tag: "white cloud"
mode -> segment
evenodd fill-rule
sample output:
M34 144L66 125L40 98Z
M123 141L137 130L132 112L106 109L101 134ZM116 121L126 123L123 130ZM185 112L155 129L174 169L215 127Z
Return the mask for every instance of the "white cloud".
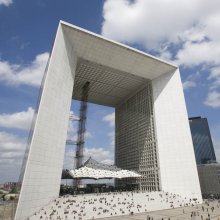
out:
M184 36L193 40L203 39L203 27L200 23L206 21L206 31L212 31L214 36L217 38L219 30L217 25L219 21L218 16L220 5L220 1L215 0L211 3L207 0L199 1L201 0L187 0L183 1L169 0L138 0L134 1L124 0L106 0L103 9L103 14L104 20L102 28L102 33L103 35L119 41L131 43L140 43L149 49L154 49L159 45L166 43L175 43L182 39L184 32Z
M210 74L209 79L213 79L214 77L214 79L218 77L220 77L220 67L215 67L211 69L211 73Z
M207 97L204 103L205 105L215 108L220 108L220 92L214 91L210 91L212 92L209 92Z
M172 63L173 62L172 59L172 53L169 51L167 47L164 47L160 49L159 47L157 51L158 51L158 57L161 59L168 61Z
M12 64L7 61L0 61L0 80L5 82L10 85L17 85L24 84L34 86L39 86L41 83L42 77L49 57L49 53L44 53L37 55L35 59L29 64L28 65L24 65Z
M8 133L4 132L0 132L0 168L1 166L0 173L0 183L2 183L6 181L17 181L18 177L20 173L20 169L26 145L26 141L23 139L15 135Z
M197 66L201 64L217 65L220 64L220 60L217 58L220 57L220 40L219 42L213 41L205 41L200 43L186 42L181 50L177 53L176 57L178 64L181 64L187 66Z
M178 35L184 30L188 29L196 20L202 9L200 1L198 0L191 1L191 0L180 1L172 0L138 0L134 1L124 0L106 0L103 9L103 14L104 20L102 28L102 33L103 35L120 41L132 43L137 42L141 43L148 48L153 49L160 44L166 41L174 41L178 40Z
M113 163L115 162L111 159L104 159L106 160L102 160L101 163L111 165L115 164Z
M111 158L112 160L113 153L108 150L104 150L106 149L99 147L101 148L86 148L85 151L84 156L85 154L85 159L87 159L91 156L94 159L100 162Z
M76 141L76 137L77 127L76 123L72 122L74 121L69 121L67 133L67 140L75 142Z
M22 157L24 154L24 152L0 152L0 158L11 159L16 158L19 157L17 158L22 158Z
M109 139L110 137L110 143L111 147L113 147L114 149L115 145L115 131L110 132L108 134Z
M196 87L196 83L193 81L185 81L184 83L183 81L183 86L184 90L187 90L191 88Z
M78 135L77 134L78 129L79 117L72 111L70 111L70 119L67 132L67 145L71 145L75 143L76 143ZM85 141L88 138L92 138L93 136L91 132L87 131L86 131L84 135L85 135Z
M158 52L160 57L169 60L174 56L177 63L187 66L199 65L203 63L208 64L220 64L220 60L218 58L220 55L220 28L220 1L214 0L210 3L209 0L202 0L202 4L200 0L187 0L183 1L169 0L138 0L134 1L124 0L108 0L104 2L103 13L104 21L102 27L102 33L103 35L116 40L127 43L134 43L142 44L146 49ZM174 45L178 47L174 50L169 49L169 47Z
M0 6L3 5L8 6L13 3L12 0L0 0Z
M220 87L220 66L216 66L218 67L213 67L210 72L210 74L208 78L208 80L212 81L210 88L211 89L215 89Z
M109 164L113 164L113 151L110 151L106 149L99 147L100 148L93 147L91 148L85 148L84 153L84 162L90 157L91 157L99 162ZM65 153L64 166L64 168L68 169L72 169L73 168L75 164L74 165L75 157L74 159L75 153L75 152L73 148L69 149L67 149Z
M108 164L113 164L113 150L105 149L101 147L86 147L84 151L84 163L90 156L94 159L100 162ZM74 162L75 150L75 146L69 145L66 149L64 163L64 168L68 169L72 169L75 164ZM78 123L75 121L70 121L69 125L68 134L68 138L67 139L74 143L77 141L77 129ZM103 120L107 122L111 127L114 126L114 116L115 118L114 112L110 114L109 114L104 117L103 116ZM114 132L110 132L107 134L110 139L112 147L114 144ZM90 133L91 132L86 131L85 138L90 138L94 136ZM75 115L72 111L71 114Z
M215 10L214 7L216 6L216 2L214 0L214 4L210 4L205 11L204 15L200 15L199 19L196 24L190 29L185 31L180 37L183 43L182 48L177 52L176 57L176 62L182 65L190 67L194 66L203 65L208 65L208 70L210 65L220 65L220 62L218 58L220 55L220 41L218 37L220 33L219 29L220 21L220 4Z
M207 0L193 0L178 1L174 0L138 0L134 1L130 0L106 0L103 7L103 15L104 21L102 25L102 34L105 36L121 42L132 44L138 44L144 46L149 51L154 51L160 58L173 61L188 68L199 67L202 72L207 72L207 78L212 82L208 85L210 90L214 90L220 87L220 38L220 0L214 0L211 2ZM219 97L217 92L213 91L208 94L205 104L212 107L219 107ZM196 80L185 79L184 88L188 89L202 84Z
M200 84L199 80L201 76L201 75L200 71L198 71L192 74L188 75L184 82L181 84L183 84L183 88L185 91L198 86Z
M113 112L103 117L102 120L108 123L110 127L114 127L115 125L115 112ZM112 131L107 134L110 139L110 144L111 148L114 148L115 144L115 132L114 130Z
M207 5L207 1L204 1L207 8L203 7L204 14L200 14L197 21L193 26L193 27L189 29L184 31L180 38L183 42L183 46L178 52L176 56L176 62L183 65L188 66L208 65L220 65L220 62L218 58L220 55L220 40L218 36L220 35L220 31L218 27L220 26L220 2L213 1L212 4Z
M0 114L0 127L12 128L16 128L25 130L29 130L34 113L34 109L30 107L26 110L28 111L17 112L12 114Z
M69 125L67 133L67 146L69 141L70 144L76 143L77 141L77 136L78 138L76 127L76 125L72 124L74 123L69 122ZM86 131L85 134L85 141L87 138L91 138L94 136L88 131Z
M86 131L85 136L87 138L92 138L94 136L88 131Z
M17 136L6 132L0 132L0 152L7 151L7 152L11 152L23 150L25 149L26 145L25 141Z
M69 116L70 120L75 121L79 121L80 118L72 111L70 111L70 118Z
M115 124L115 112L111 112L113 113L107 115L103 117L103 121L105 121L109 123L109 125L113 127Z
M67 142L74 143L76 143L77 139L78 124L79 118L73 111L70 111L70 119L67 132ZM91 138L94 136L90 133L92 132L86 131L85 134L85 139L90 138Z

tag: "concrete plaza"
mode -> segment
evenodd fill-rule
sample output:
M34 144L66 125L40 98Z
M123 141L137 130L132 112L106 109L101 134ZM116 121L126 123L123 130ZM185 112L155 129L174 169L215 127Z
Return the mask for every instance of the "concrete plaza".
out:
M209 204L204 203L196 206L190 207L179 208L163 210L155 211L147 213L134 214L134 215L121 216L106 218L101 218L98 220L129 220L127 219L136 220L147 220L148 215L150 218L151 216L151 220L169 220L167 219L174 220L199 220L203 219L204 220L208 219L208 214L210 214L210 219L212 220L216 220L220 219L220 202L219 204L217 200L213 202L208 202ZM196 212L196 216L191 216L192 212ZM211 209L213 206L214 208L213 213ZM203 212L202 207L204 207L204 211ZM203 218L201 216L202 214Z

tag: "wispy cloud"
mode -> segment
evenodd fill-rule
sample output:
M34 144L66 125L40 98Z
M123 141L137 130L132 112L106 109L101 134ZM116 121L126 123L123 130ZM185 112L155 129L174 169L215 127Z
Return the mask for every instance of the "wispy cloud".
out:
M115 124L115 112L113 112L103 117L103 121L108 122L106 123L110 123L109 124L112 128Z
M26 145L26 140L15 135L10 133L4 132L0 132L0 168L1 166L0 173L0 183L4 182L5 181L15 181L18 177L20 172L20 168Z
M213 91L209 92L207 97L205 101L204 102L205 105L215 108L220 108L220 92L216 91Z
M220 60L216 57L220 57L220 41L214 41L194 42L186 42L181 50L179 50L176 56L176 62L180 64L188 67L208 64L209 65L220 65ZM220 15L219 18L220 20Z
M220 86L220 66L215 67L211 68L210 74L208 78L209 81L211 81L210 90L219 88Z
M184 90L187 90L191 88L196 87L196 83L193 81L185 81L184 80L183 85Z
M108 136L110 140L110 147L114 149L115 145L115 130L114 130L110 132L109 131Z
M29 64L25 65L15 64L10 63L10 62L2 60L0 62L0 81L4 81L5 82L9 85L19 85L23 84L33 86L39 86L41 83L42 77L49 57L49 53L44 53L37 55L35 59Z
M205 77L212 83L207 85L208 90L215 90L220 87L220 36L220 1L213 0L211 5L209 0L204 0L202 4L199 0L189 1L191 0L181 1L172 0L168 1L160 0L156 1L150 0L138 0L134 1L124 0L106 0L103 9L103 16L104 20L102 26L102 34L107 37L126 43L133 44L138 44L146 48L147 51L152 51L160 57L167 60L171 60L188 69L198 68L198 71L206 73ZM217 108L219 105L219 97L217 91L209 91L204 103L208 106ZM198 79L186 79L183 85L185 90L201 85Z
M219 23L219 8L220 4L218 0L213 0L211 5L209 0L204 0L202 5L199 0L192 1L188 0L179 2L175 0L166 1L162 0L155 1L149 0L138 0L134 1L124 0L108 0L104 2L103 13L104 21L102 27L102 33L103 35L119 41L130 43L140 43L148 49L156 50L160 49L169 44L177 44L187 42L195 42L200 43L207 37L211 40L218 41ZM200 55L207 55L201 53Z
M103 162L103 161L108 159L112 159L113 153L110 151L100 147L101 148L86 148L85 151L85 158L87 158L91 156L94 159L100 161L98 162Z
M67 133L67 142L74 143L76 143L77 139L78 135L77 137L78 124L72 121L69 121L69 123ZM86 131L84 135L85 135L85 139L90 138L94 137L93 136L91 132L87 131Z
M86 147L84 151L84 161L85 161L90 157L91 157L99 162L109 164L114 164L113 155L113 151L107 150L103 148L99 147L90 147L92 148ZM65 153L64 166L64 168L69 169L73 169L75 160L74 155L75 157L75 153L73 148L69 148L71 149L67 149Z
M101 119L106 122L107 122L109 126L113 129L114 129L115 123L115 112L113 112L111 113L106 115ZM106 135L109 137L110 141L110 147L113 148L115 147L115 130L113 130Z
M10 128L14 128L26 130L29 130L34 113L34 109L31 107L30 107L26 110L28 111L23 111L10 114L0 114L0 127Z
M24 150L26 145L24 139L22 139L19 137L10 133L4 132L0 132L0 152L4 152L7 151L12 152L17 151Z
M108 0L104 2L103 13L104 21L102 27L102 33L103 35L125 43L136 43L141 44L148 50L152 50L160 54L159 56L169 60L173 57L176 62L182 65L189 66L193 66L203 64L219 65L220 47L219 32L220 20L220 1L214 0L210 5L210 1L204 0L202 5L199 0L190 1L190 0L178 2L175 0L166 1L162 0L157 1L147 0L127 1L129 0ZM175 46L175 50L169 49Z
M2 5L7 6L11 5L13 2L12 0L0 0L0 7Z

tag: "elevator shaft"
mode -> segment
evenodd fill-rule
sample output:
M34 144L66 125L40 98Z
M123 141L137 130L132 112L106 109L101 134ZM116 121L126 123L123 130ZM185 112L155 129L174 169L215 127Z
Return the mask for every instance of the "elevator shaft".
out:
M86 82L83 87L82 90L81 102L80 107L80 112L78 128L76 145L75 162L75 169L78 169L83 163L83 159L85 140L86 127L87 111L87 103L88 99L89 89L90 82ZM80 180L77 180L75 185L76 185L77 188L80 183Z

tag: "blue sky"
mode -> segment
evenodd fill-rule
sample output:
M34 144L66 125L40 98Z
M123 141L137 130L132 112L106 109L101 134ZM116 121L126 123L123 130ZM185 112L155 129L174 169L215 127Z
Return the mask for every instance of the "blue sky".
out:
M52 46L59 20L63 20L102 35L111 39L121 42L180 65L181 76L183 83L188 115L207 117L208 119L218 160L220 159L220 37L220 2L216 0L211 1L205 0L187 0L183 1L169 0L138 0L134 1L124 0L67 0L63 1L57 0L37 0L33 1L23 0L0 0L0 183L7 181L16 181L20 171L21 160L26 144L28 132L36 103L40 84L46 63ZM95 105L89 103L85 156L91 155L100 161L109 163L113 162L114 146L114 109ZM74 151L73 146L67 146L64 166L71 169ZM77 122L70 123L68 135L74 139L77 126ZM79 102L72 102L72 110L77 116L79 107Z

